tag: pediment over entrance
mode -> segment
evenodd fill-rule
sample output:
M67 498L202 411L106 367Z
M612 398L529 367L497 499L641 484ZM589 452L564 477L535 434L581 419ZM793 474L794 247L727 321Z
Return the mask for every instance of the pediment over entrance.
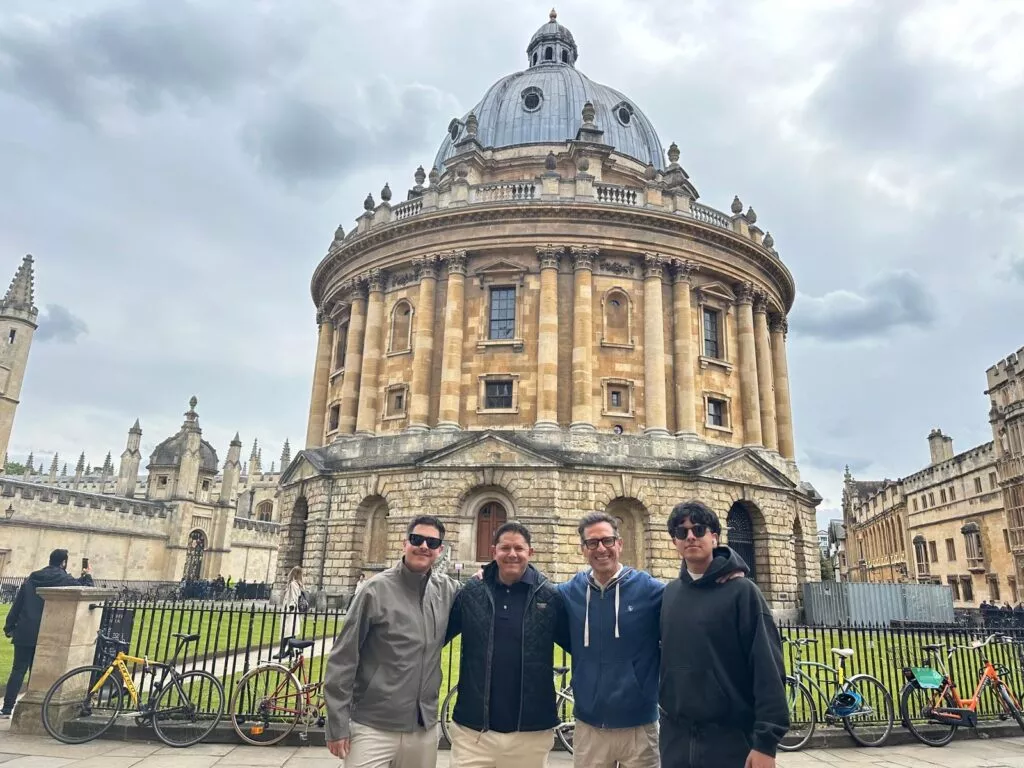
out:
M493 433L486 433L480 436L442 450L420 461L421 466L440 467L446 466L459 467L498 466L540 467L560 467L559 462L539 452L524 447Z
M708 477L744 484L787 490L793 490L796 486L788 477L749 449L740 449L717 459L701 467L700 473Z
M315 465L310 459L310 455L303 451L298 454L282 477L280 483L284 485L314 477L322 474L323 467Z
M499 260L473 271L472 277L481 285L496 281L504 281L521 282L528 271L526 267L507 260Z

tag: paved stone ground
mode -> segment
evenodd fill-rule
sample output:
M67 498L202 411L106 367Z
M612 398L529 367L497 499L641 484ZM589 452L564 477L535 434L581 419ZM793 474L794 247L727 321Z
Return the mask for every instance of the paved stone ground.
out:
M138 764L139 768L343 768L342 764L321 747L272 747L264 748L223 744L201 744L185 749L167 748L158 743L133 743L105 740L75 746L63 745L47 737L34 737L10 734L8 721L0 721L0 768L132 768ZM829 766L848 768L1024 768L1024 738L957 741L942 749L911 745L871 749L810 750L800 753L779 755L779 768L825 768ZM553 752L549 761L550 768L566 768L573 763L567 755ZM449 768L448 753L442 751L437 764L438 768Z

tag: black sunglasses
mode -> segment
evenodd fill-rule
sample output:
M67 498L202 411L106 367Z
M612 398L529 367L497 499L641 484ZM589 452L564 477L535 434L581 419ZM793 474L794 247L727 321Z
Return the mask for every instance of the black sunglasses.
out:
M691 531L696 539L700 539L704 537L709 530L708 526L701 524L696 524L689 528L682 525L676 527L673 534L674 539L684 540L688 537L688 533Z
M442 539L437 537L425 536L415 533L410 533L408 536L409 543L417 547L426 543L427 547L432 550L438 550L442 545Z
M611 549L619 538L614 536L609 537L606 537L582 540L583 545L589 550L596 550L599 545L603 544L606 549Z

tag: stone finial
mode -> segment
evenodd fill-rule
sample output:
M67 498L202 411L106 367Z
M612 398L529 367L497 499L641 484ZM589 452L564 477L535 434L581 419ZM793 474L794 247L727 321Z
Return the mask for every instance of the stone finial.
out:
M60 473L62 477L66 477L67 475L67 464L65 461L62 466L61 473Z
M417 186L422 186L426 178L426 173L422 165L417 167L414 175L414 179Z
M33 258L30 254L25 256L12 281L4 298L0 302L0 306L5 308L20 309L31 312L36 311L34 304L34 285Z
M771 249L774 245L774 239L769 230L765 235L763 239L763 245L767 248Z
M752 207L748 206L745 216L749 224L755 224L757 220L757 216L756 213Z
M467 136L474 137L478 134L478 118L472 110L468 115L465 122Z
M139 419L137 418L132 426L129 431L129 434L137 434L141 435L142 431Z
M437 168L432 168L428 176L429 181L431 186L436 186L438 183L440 178L440 174Z
M198 398L194 395L190 398L189 402L190 410L194 410L198 403Z
M469 171L468 167L465 163L461 163L456 169L456 174L459 179L467 179Z
M590 162L588 158L584 156L582 156L577 159L577 169L582 173L586 173L589 169Z
M341 242L344 238L345 234L343 226L339 225L336 230L334 234L333 242L336 243Z
M280 463L282 471L291 463L291 450L289 441L286 437L283 447L280 459Z
M556 171L557 165L557 159L553 151L549 151L549 152L545 159L545 169L550 172Z
M101 469L102 474L109 474L113 468L111 452L108 451Z
M44 472L44 464L43 460L40 460L38 470L36 474L42 475Z
M55 475L58 469L59 462L58 453L55 453L51 462L50 473Z
M596 116L596 109L591 101L587 101L582 108L582 118L585 125L591 125L594 123Z
M84 472L86 461L84 451L80 455L80 456L76 466L76 473L80 475Z
M554 23L557 19L557 13L555 8L552 8L549 13L549 21Z
M671 164L677 164L680 157L680 151L677 144L674 142L672 142L668 150L668 158Z
M363 204L366 211L370 211L374 210L375 206L375 202L373 198L372 194L368 194Z
M731 209L732 213L738 215L742 213L743 209L743 205L738 196L735 196L733 201L731 205Z
M29 476L34 473L34 455L31 451L26 461L25 470L25 477Z
M259 449L258 446L258 439L254 439L253 447L250 456L250 460L255 460L257 457Z
M392 197L392 192L388 183L386 182L380 193L381 200L384 202L389 202Z
M644 175L646 180L650 181L654 181L657 177L657 170L652 163L648 163L645 168Z

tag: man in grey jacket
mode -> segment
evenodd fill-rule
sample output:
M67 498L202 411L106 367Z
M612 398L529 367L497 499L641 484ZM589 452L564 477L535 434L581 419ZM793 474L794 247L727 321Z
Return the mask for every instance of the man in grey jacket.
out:
M435 516L422 515L409 522L402 561L368 580L354 599L328 659L324 690L328 713L326 727L327 746L334 756L344 759L347 768L434 768L437 757L437 721L439 689L441 682L440 654L444 643L449 612L459 587L458 582L431 570L442 551L445 527Z

